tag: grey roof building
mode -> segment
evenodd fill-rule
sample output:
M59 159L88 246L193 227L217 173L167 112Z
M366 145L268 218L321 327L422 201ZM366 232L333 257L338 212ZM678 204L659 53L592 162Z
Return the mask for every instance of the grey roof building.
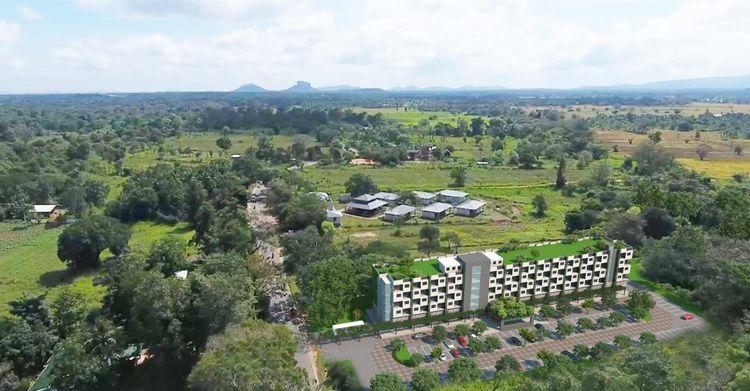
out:
M473 217L478 215L482 213L486 205L486 202L479 200L468 200L456 206L456 215L469 217Z
M387 202L388 204L392 206L396 205L396 204L401 197L397 194L388 192L379 192L375 194L374 193L373 197L380 200Z
M437 197L437 194L429 192L417 191L413 191L412 193L414 194L421 205L428 205L434 202Z
M456 205L466 201L469 194L462 191L449 189L445 189L437 193L439 197L442 202L450 203L452 205Z
M408 205L399 205L386 211L384 216L384 220L394 222L399 220L403 220L411 218L413 213L417 209L413 207Z
M436 202L422 208L422 217L426 219L436 220L444 217L449 214L452 207L450 204L440 202Z
M355 198L350 202L346 204L346 209L348 213L364 216L372 216L378 214L387 203L387 202L377 199L373 196L368 194L364 194Z

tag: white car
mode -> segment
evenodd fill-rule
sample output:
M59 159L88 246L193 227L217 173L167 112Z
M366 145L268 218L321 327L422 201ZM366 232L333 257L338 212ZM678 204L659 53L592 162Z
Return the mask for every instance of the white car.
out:
M447 354L446 356L445 352L442 352L440 356L439 355L439 360L442 361L446 361L447 359Z
M477 335L472 333L472 334L469 335L470 339L475 339L479 337Z
M444 342L445 346L450 350L456 349L455 348L455 346L452 341L448 340Z

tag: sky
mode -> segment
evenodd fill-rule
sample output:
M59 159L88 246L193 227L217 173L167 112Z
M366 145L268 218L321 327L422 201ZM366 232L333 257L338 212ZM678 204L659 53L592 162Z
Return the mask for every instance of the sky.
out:
M225 91L249 82L271 89L283 89L302 79L317 87L344 84L366 87L389 88L396 86L501 86L511 88L568 88L703 77L750 74L750 0L338 0L0 0L0 93L88 92Z

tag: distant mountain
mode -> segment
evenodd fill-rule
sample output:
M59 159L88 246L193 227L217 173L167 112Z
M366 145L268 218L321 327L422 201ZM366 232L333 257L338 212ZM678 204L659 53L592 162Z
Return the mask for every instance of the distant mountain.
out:
M234 92L265 92L269 91L255 84L245 84L241 86L234 90Z
M286 91L284 92L303 93L308 93L318 91L314 88L313 88L309 82L302 81L298 81L296 84L289 88L283 91Z
M702 89L718 90L741 89L750 89L750 75L744 75L740 76L711 77L651 82L642 84L626 84L603 87L593 87L593 88L616 89L641 90L679 90Z

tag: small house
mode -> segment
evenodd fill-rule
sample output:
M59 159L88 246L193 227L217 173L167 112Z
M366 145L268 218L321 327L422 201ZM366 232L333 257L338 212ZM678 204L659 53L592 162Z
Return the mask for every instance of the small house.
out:
M380 213L387 204L387 202L377 199L373 195L365 194L354 198L353 197L352 201L346 204L346 212L352 214L367 217L371 217Z
M441 202L447 203L453 205L457 205L467 201L469 193L457 190L447 189L441 191L437 193Z
M383 217L385 221L392 222L407 220L413 217L413 212L417 209L413 207L408 205L400 205L386 211L384 217Z
M256 182L253 187L251 191L250 202L261 202L265 200L268 192L268 188L261 182Z
M50 221L54 221L58 218L63 214L63 210L59 206L55 204L41 204L37 205L34 205L31 211L41 218L46 219Z
M427 206L422 209L422 217L426 219L433 220L438 220L450 214L450 212L452 205L440 202L436 202Z
M389 206L396 206L401 197L398 194L386 192L379 192L375 194L374 193L373 197L388 203Z
M413 191L412 193L414 194L417 200L421 205L426 206L436 201L437 195L434 193L419 191Z
M340 212L334 209L330 210L326 210L326 221L328 221L332 223L337 227L341 225L343 217L343 213Z
M483 212L486 204L486 202L479 200L470 200L460 204L456 206L456 215L460 216L469 217L475 217Z

